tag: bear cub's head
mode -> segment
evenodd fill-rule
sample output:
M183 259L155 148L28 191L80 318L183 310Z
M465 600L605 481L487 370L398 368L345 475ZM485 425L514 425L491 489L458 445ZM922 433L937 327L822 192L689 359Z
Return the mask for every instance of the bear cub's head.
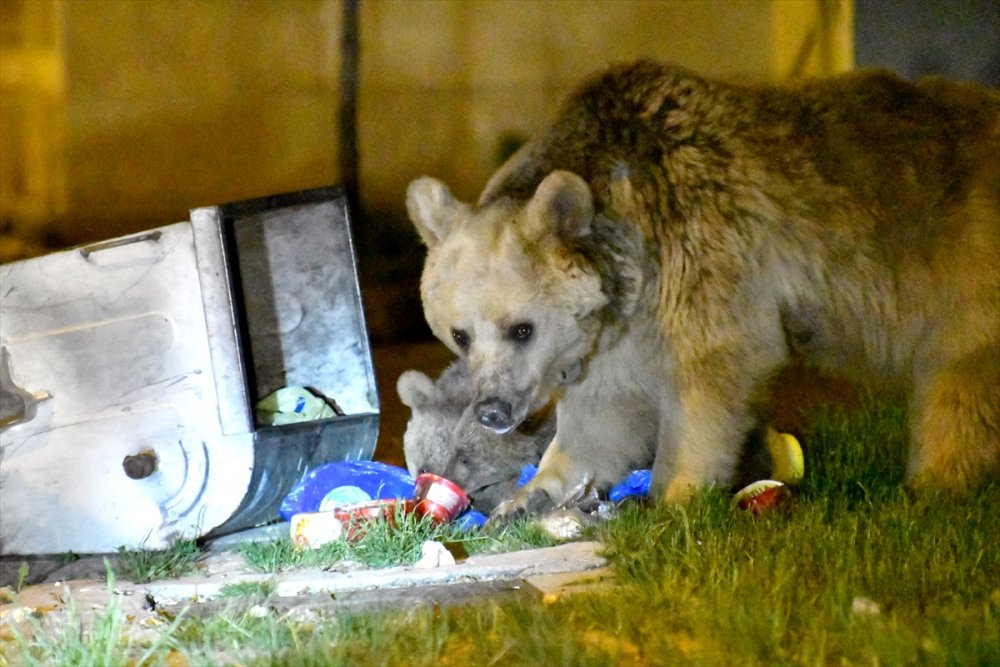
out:
M436 381L419 371L411 370L404 372L397 381L397 391L403 403L412 409L412 413L403 438L405 459L410 473L415 476L423 472L432 472L450 479L465 489L478 510L488 513L514 493L522 465L537 464L555 432L555 409L548 408L526 419L519 428L502 437L474 423L470 402L472 397L467 370L463 361L458 360L443 372Z

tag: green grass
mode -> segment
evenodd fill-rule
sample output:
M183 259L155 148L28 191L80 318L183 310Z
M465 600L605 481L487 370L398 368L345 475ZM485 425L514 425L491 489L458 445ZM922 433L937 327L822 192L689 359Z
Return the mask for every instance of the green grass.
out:
M120 547L118 551L119 574L125 579L138 583L143 583L160 579L175 578L196 571L195 561L202 554L195 539L178 539L165 551L148 550L134 550Z
M808 439L807 476L795 505L787 511L756 518L732 510L730 498L718 493L706 494L687 507L657 507L649 515L629 510L602 535L625 589L659 621L659 651L670 651L668 637L675 633L701 649L696 653L717 663L739 654L741 664L1000 664L1000 555L995 547L1000 525L996 508L1000 495L996 483L962 500L939 493L914 498L899 486L903 469L904 415L899 409L873 407L853 420L833 415ZM873 600L882 611L872 616L851 611L856 599ZM632 641L657 635L647 623L629 623Z
M222 586L220 593L220 597L233 598L266 598L275 593L277 588L276 582L271 581L244 581Z
M452 525L440 525L398 511L393 526L384 521L374 521L357 541L338 540L314 549L299 549L287 539L238 545L236 549L252 567L267 573L277 572L297 567L329 567L349 562L375 568L412 564L420 558L422 543L429 540L441 541L454 553L476 553L508 551L554 545L556 541L534 524L520 523L493 530L480 530L464 532Z
M962 499L935 493L915 497L901 488L905 443L904 413L898 407L874 403L859 414L832 413L801 439L806 450L807 476L790 507L757 518L734 507L730 495L717 490L700 494L686 506L628 507L598 531L616 575L616 587L557 599L553 604L529 599L464 606L331 614L307 620L263 617L235 607L207 618L185 617L163 640L198 665L546 665L1000 665L1000 516L1000 485L994 483ZM501 538L466 539L471 551ZM290 564L273 554L263 559L279 569ZM407 546L395 543L396 558L412 558ZM422 538L425 527L414 528L407 539L418 544ZM387 535L372 538L386 551ZM325 557L355 558L357 554L330 554Z
M27 615L22 622L11 622L8 626L10 639L0 642L0 665L14 665L26 667L52 667L56 665L71 665L84 667L137 667L162 664L175 648L174 636L184 615L180 616L152 641L141 643L133 640L124 630L124 617L118 595L114 592L116 579L110 564L105 560L109 602L105 610L95 616L91 624L85 624L71 595L67 595L64 620L56 625L43 616Z

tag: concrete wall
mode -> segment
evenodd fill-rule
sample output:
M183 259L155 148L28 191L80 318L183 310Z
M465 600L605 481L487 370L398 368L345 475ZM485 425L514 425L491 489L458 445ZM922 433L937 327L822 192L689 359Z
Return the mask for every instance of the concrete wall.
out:
M0 0L0 262L45 252L45 235L58 221L67 209L65 162L65 108L66 98L60 15L58 6L52 1L35 2Z
M554 114L560 101L582 78L612 62L647 57L680 63L707 75L754 80L776 80L792 75L830 73L851 68L850 10L848 3L720 0L657 2L625 0L596 2L499 0L475 2L413 2L397 0L366 4L364 92L362 114L363 178L367 199L383 207L394 204L414 174L429 173L446 179L458 195L472 199L496 165L498 141L505 132L527 135L543 126ZM818 56L830 43L836 40L836 55Z
M331 2L193 2L181 0L108 1L65 2L67 91L69 216L76 222L69 234L74 240L184 219L190 207L322 185L333 181L334 127L339 6Z
M0 95L2 182L0 231L64 245L109 237L185 219L191 207L328 184L337 181L336 113L339 93L341 0L0 0L3 21ZM583 76L609 62L642 56L674 61L710 75L764 80L838 71L851 67L851 0L361 0L362 62L359 125L362 198L371 211L399 213L407 181L425 172L446 179L460 196L473 198L496 164L499 139L506 133L527 134L545 124L563 95Z

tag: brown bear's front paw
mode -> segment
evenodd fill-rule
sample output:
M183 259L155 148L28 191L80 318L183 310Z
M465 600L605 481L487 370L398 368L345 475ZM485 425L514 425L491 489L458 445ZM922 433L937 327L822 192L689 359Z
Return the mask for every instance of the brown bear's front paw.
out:
M529 490L523 489L509 499L499 504L490 516L489 523L495 525L504 525L529 516L535 516L552 509L555 505L547 493L541 488L536 488Z

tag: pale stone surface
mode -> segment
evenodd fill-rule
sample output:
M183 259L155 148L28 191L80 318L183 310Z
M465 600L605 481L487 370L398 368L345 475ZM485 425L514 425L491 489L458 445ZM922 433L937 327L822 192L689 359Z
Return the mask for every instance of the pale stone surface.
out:
M95 619L106 611L113 603L117 605L129 634L132 638L153 637L157 629L167 622L153 608L142 589L128 582L116 585L113 591L109 591L106 580L96 579L83 579L69 582L44 583L26 587L14 595L14 601L0 605L0 625L5 626L0 633L0 639L11 639L13 629L25 636L33 631L34 620L44 628L54 628L73 620L78 623L81 632L86 633L92 629Z
M606 565L591 570L556 573L549 573L530 576L525 579L526 584L539 591L544 602L549 603L565 596L580 592L599 592L609 589L613 584L613 574L610 567Z
M211 564L206 574L144 584L142 588L160 603L173 604L189 598L208 599L218 597L223 586L243 582L269 581L275 585L277 596L291 596L325 592L337 593L376 588L394 588L496 580L524 579L535 575L571 572L585 572L605 566L607 561L597 553L600 544L594 542L572 542L553 547L506 553L474 555L460 563L428 569L406 566L345 572L332 572L316 569L302 569L286 573L264 574L253 572L245 567L217 567Z
M313 615L348 608L397 607L409 608L423 604L446 605L487 599L534 598L549 602L575 592L597 590L612 584L610 571L595 542L571 542L553 547L500 554L476 554L458 563L425 569L407 566L371 570L360 567L337 567L338 572L304 568L279 574L252 571L241 556L231 551L214 551L199 560L200 573L177 579L138 584L119 580L109 592L102 557L85 558L62 570L62 575L77 574L88 578L55 582L61 571L53 572L47 582L25 587L16 593L8 586L0 604L0 620L4 627L0 639L11 637L11 627L23 634L32 632L32 618L40 619L43 627L55 627L72 619L68 603L70 599L82 631L87 632L97 618L115 604L124 618L123 629L131 638L152 637L167 622L160 610L166 608L193 616L209 616L225 605L246 605L249 612L255 605L273 609L289 617L306 612ZM257 599L220 598L223 586L239 583L265 581L275 586L275 591L264 603Z

